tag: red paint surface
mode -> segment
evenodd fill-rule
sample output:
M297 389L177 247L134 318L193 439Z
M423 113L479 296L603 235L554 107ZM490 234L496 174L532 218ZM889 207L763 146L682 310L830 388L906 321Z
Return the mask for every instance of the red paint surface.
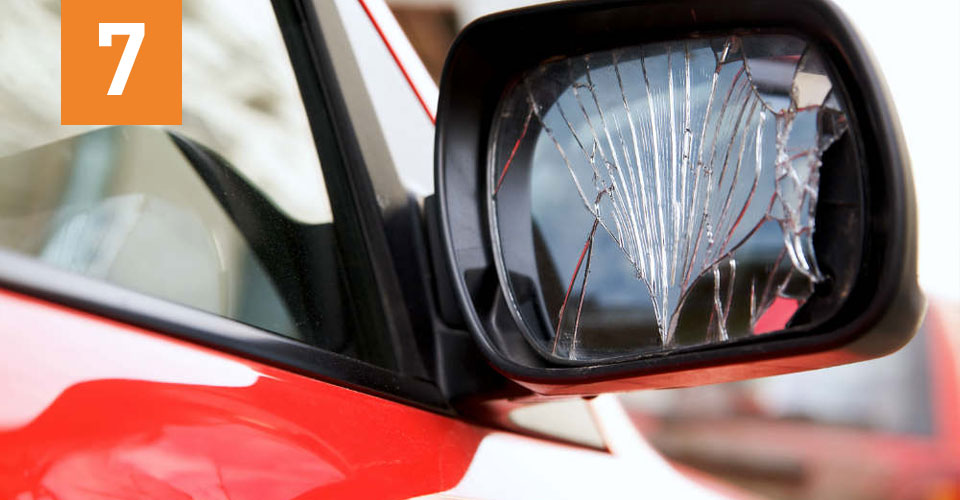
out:
M408 72L396 52L371 11L364 0L358 0L363 9L400 70L431 122L435 125L435 116L431 111L424 98L410 76Z
M515 143L503 168L500 176L497 182L495 190L495 194L499 192L499 190L520 145L528 132L531 119L533 115L533 109L528 113L526 117L520 134Z
M942 437L941 441L958 463L960 470L960 348L960 303L932 303L928 310L926 321L930 330L928 347L929 365L935 425ZM960 476L956 479L960 486Z
M406 498L449 489L461 479L485 431L462 422L409 407L52 304L0 291L0 472L0 498L153 498L307 499L314 498Z
M758 319L754 327L754 333L755 335L783 330L790 319L799 308L799 303L797 300L780 297L776 297L770 306Z

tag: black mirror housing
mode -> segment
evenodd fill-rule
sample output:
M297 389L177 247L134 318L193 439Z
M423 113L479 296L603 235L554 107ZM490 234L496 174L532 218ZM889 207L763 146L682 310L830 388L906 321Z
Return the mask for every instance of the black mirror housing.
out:
M616 390L689 386L800 371L875 358L898 350L913 336L926 305L916 281L916 241L915 202L908 157L895 112L880 75L861 39L839 10L825 0L751 0L614 1L608 0L555 4L501 13L480 19L463 30L450 51L441 80L436 139L436 186L443 251L463 317L482 351L498 371L540 394L592 394ZM490 196L493 182L488 171L497 110L506 94L526 74L546 62L657 42L729 36L760 36L773 34L801 37L825 59L842 94L852 134L822 162L836 166L824 169L820 196L825 202L817 208L815 242L819 258L833 270L831 278L816 285L809 301L795 314L807 317L772 336L759 335L720 344L698 345L651 355L572 362L551 358L535 348L513 304L511 285L505 280ZM524 223L511 231L526 232Z

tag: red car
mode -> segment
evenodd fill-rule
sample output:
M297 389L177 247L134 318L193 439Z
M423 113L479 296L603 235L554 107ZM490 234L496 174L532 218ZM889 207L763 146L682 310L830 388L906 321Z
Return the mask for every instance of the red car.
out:
M743 494L689 471L681 473L647 444L611 391L709 384L836 365L888 355L910 341L926 304L917 287L913 191L900 131L876 68L845 18L826 1L576 1L503 13L477 21L463 31L449 54L438 92L380 0L184 1L182 126L62 126L59 119L60 1L8 1L0 7L0 459L0 497L21 500L93 498L546 498L631 497L722 498ZM143 85L135 61L120 100ZM107 19L145 25L144 58L151 43L150 19ZM121 42L101 49L121 58ZM83 28L95 44L96 25ZM566 396L599 396L586 403Z

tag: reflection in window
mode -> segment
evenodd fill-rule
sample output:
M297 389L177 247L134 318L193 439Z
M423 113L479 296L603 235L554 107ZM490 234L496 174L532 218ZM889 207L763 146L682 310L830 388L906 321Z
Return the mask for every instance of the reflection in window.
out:
M346 324L351 316L341 299L342 287L332 216L313 139L287 52L269 0L184 0L183 5L183 126L163 128L143 127L60 126L60 0L6 1L0 9L0 61L0 195L0 247L35 257L53 266L233 319L376 363L387 363L379 353L360 354ZM188 159L170 133L202 150L213 150L208 160Z
M0 246L33 256L53 266L226 317L234 318L296 339L302 337L275 287L245 240L168 134L158 129L143 127L106 128L0 159Z
M269 0L246 0L240 9L235 0L184 0L183 5L183 126L170 128L220 153L289 216L306 223L330 222L332 218L314 144L290 62ZM0 9L0 31L4 37L0 53L0 141L0 157L26 150L101 127L60 125L60 0L32 0L5 2Z

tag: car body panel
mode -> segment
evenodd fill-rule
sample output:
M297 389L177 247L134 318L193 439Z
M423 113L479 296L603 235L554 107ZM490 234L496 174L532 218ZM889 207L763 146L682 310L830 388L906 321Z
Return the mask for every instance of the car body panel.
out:
M692 473L677 471L659 456L630 425L614 397L598 398L605 435L619 444L610 452L488 429L468 422L403 405L48 302L0 290L0 335L6 344L0 358L0 497L24 499L177 498L269 499L356 498L396 499L420 497L489 499L530 498L540 492L550 498L581 498L592 492L604 498L636 498L641 492L684 493L685 498L743 498L736 491Z
M0 336L5 340L0 362L0 495L5 498L133 498L405 498L450 489L462 478L486 430L455 419L424 411L56 305L4 291L0 293Z

